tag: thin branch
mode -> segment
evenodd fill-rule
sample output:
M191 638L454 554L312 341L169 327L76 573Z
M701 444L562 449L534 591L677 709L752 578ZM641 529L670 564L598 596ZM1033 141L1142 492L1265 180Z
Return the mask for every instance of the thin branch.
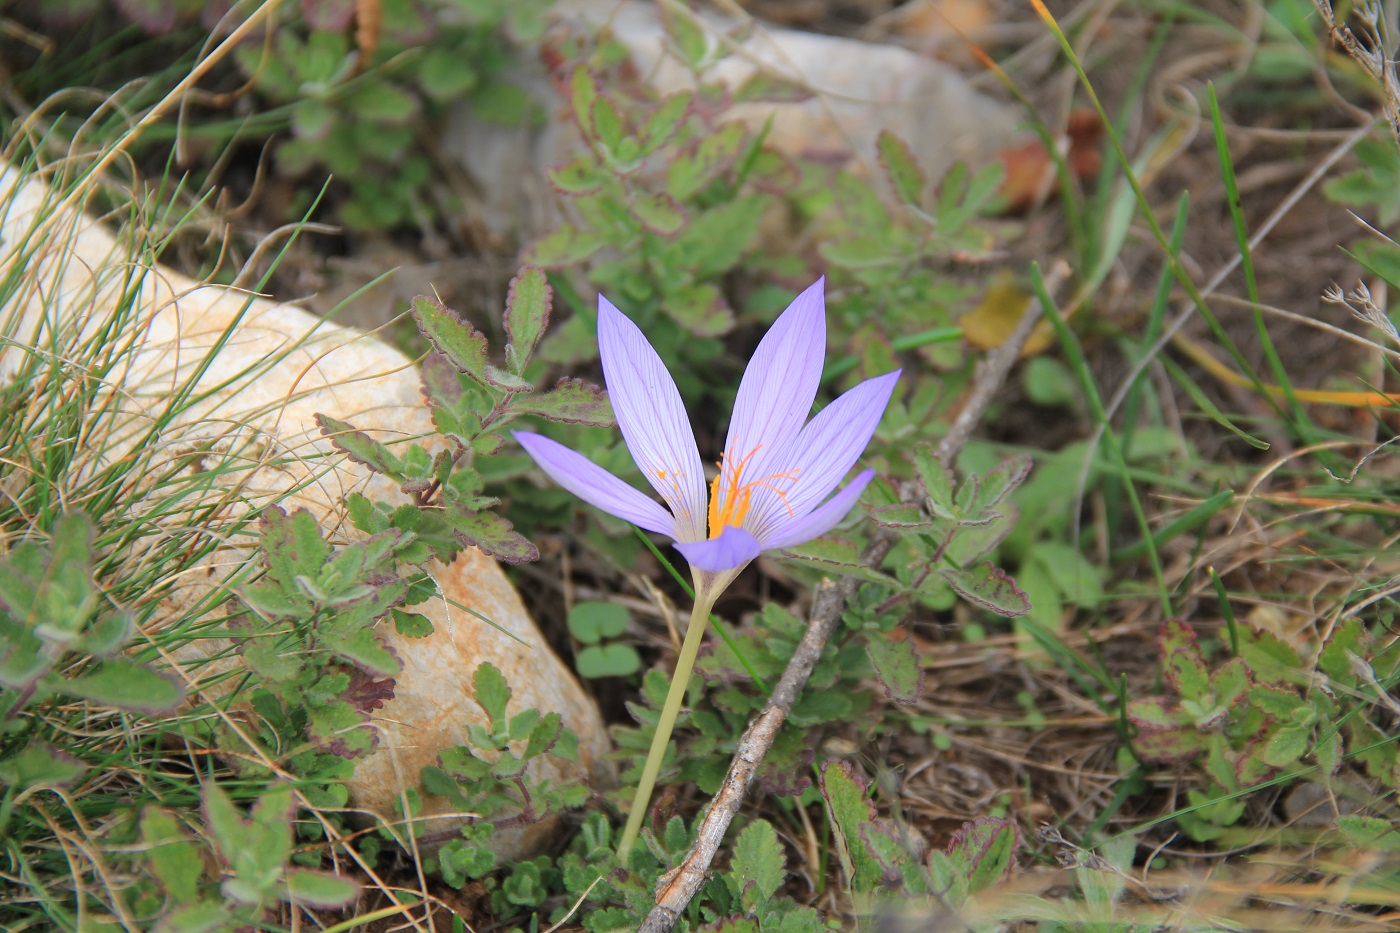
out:
M742 736L722 785L702 819L696 840L683 861L659 880L655 905L639 928L639 933L668 933L706 879L710 867L758 769L772 745L840 619L847 601L854 595L860 580L845 576L836 582L824 578L819 584L806 631L769 700ZM937 455L950 462L964 446L1004 382L1040 318L1042 308L1034 298L1020 322L1006 342L989 355L958 418L938 446ZM863 565L878 568L899 538L887 528L877 532L861 555ZM916 502L920 490L914 481L907 481L899 487L902 501Z

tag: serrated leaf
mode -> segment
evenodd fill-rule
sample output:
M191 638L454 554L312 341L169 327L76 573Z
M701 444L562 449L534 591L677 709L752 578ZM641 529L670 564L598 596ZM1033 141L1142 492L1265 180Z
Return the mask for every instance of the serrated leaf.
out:
M141 818L142 841L154 873L165 889L177 903L190 903L198 897L198 885L204 869L199 846L188 837L178 820L167 811L154 807L147 807Z
M56 692L66 696L81 698L95 703L154 714L172 712L184 698L184 691L173 675L158 672L146 666L120 659L104 662L98 672L70 679L51 678L47 685Z
M938 568L937 573L963 598L974 604L1003 616L1014 617L1026 614L1030 608L1029 598L1016 586L1015 582L1006 572L988 562L972 568Z
M685 209L669 195L664 193L636 196L630 203L631 214L651 232L660 236L671 236L680 231L686 224L687 216Z
M946 463L936 456L934 448L926 443L921 443L915 446L914 460L917 473L923 482L926 496L934 515L947 518L953 518L954 493L955 481L951 471Z
M1295 763L1308 752L1312 733L1312 725L1295 725L1289 724L1279 728L1267 740L1260 756L1262 761L1274 768L1282 768Z
M722 173L732 166L744 148L747 130L737 121L724 124L719 130L704 137L691 149L675 155L668 164L666 192L683 204L710 184Z
M394 476L402 472L403 463L382 444L374 440L367 434L354 428L351 424L317 413L315 417L321 433L331 441L332 445L353 461L365 465L378 474Z
M401 672L401 663L376 632L369 628L340 629L327 627L320 632L322 646L332 653L372 673L392 678Z
M615 637L623 633L630 622L630 615L624 606L614 602L586 601L575 604L568 614L567 624L571 634L578 640L587 644L596 644L605 639Z
M576 657L576 669L580 676L589 679L630 676L641 669L641 659L636 650L629 645L621 644L589 645L580 650Z
M563 193L577 195L588 194L598 191L607 183L611 176L595 165L590 155L581 155L572 160L549 170L547 174L556 189Z
M476 547L484 553L504 562L513 564L538 560L539 554L535 546L516 531L508 520L492 512L474 512L461 507L452 509L444 513L452 529L454 535L462 544Z
M504 728L506 721L506 711L512 692L504 676L498 668L488 662L484 662L478 666L473 674L473 697L487 714L496 730Z
M163 917L154 928L154 933L225 933L229 928L228 906L224 903L206 902L180 907Z
M510 284L504 322L509 341L505 350L507 363L516 376L522 376L526 365L533 354L548 323L552 306L552 290L543 271L537 267L527 266L520 270Z
M867 848L860 834L861 827L875 819L875 809L866 796L867 783L857 775L852 764L840 759L825 762L821 767L820 787L837 840L837 851L845 873L854 891L867 892L875 890L883 876L883 868L880 862Z
M786 863L783 848L772 825L765 820L759 819L749 824L739 836L734 845L730 871L725 879L735 897L739 899L747 912L752 913L758 908L767 908L769 902L782 886L786 876Z
M589 121L599 143L611 154L616 154L620 149L629 131L626 122L614 102L602 94L601 90L593 101Z
M1352 846L1369 850L1387 852L1400 852L1400 834L1389 820L1377 817L1350 814L1337 817L1337 828Z
M87 769L78 759L45 743L32 741L17 754L0 762L0 784L8 785L16 791L21 791L35 787L60 787L68 785L83 775Z
M861 563L859 551L853 542L845 539L827 537L816 539L795 547L782 549L784 554L793 558L812 561L829 566L843 574L865 580L886 585L896 590L903 589L896 579Z
M1282 719L1286 719L1292 716L1296 710L1307 707L1306 701L1291 692L1264 686L1256 686L1248 691L1248 699L1250 704L1271 717Z
M760 69L733 92L733 102L737 104L755 102L790 103L800 103L812 98L813 92L808 88L781 75Z
M557 422L583 424L594 426L611 427L617 425L610 401L600 388L580 379L562 378L549 392L541 393L519 394L512 397L509 405L510 411L522 415L533 415Z
M1006 461L994 469L980 476L979 492L977 498L977 508L984 510L993 508L1020 485L1029 475L1033 465L1032 458L1027 454Z
M911 705L919 699L923 682L923 672L913 646L912 638L907 637L896 639L883 633L868 632L866 636L866 650L876 674L885 690L886 696L900 704Z
M682 91L666 97L657 105L641 129L642 147L641 156L649 155L670 138L683 122L689 113L693 95L692 91Z
M930 517L917 505L897 503L871 509L871 518L880 526L902 530L925 529L946 526L946 520Z
M877 147L881 164L884 168L897 196L906 203L918 207L922 205L923 194L927 186L927 180L907 144L888 130L882 130L877 139Z
M671 47L680 59L692 69L699 69L706 65L710 50L710 44L703 25L694 12L679 4L673 5L664 3L659 5L661 25Z
M417 295L411 302L411 311L420 331L457 370L484 385L512 392L529 391L530 387L516 376L498 369L489 362L487 339L437 298Z
M558 712L550 712L539 718L530 732L526 747L521 754L522 758L528 760L547 753L559 740L563 733L562 718Z
M286 877L288 900L318 908L334 908L343 906L354 900L359 895L359 886L349 879L327 872L300 869L289 872Z
M411 638L421 638L431 634L434 630L433 622L424 615L419 613L408 612L395 608L391 612L396 632L400 635Z
M719 336L732 330L735 318L714 284L706 282L684 286L670 291L664 296L662 309L665 313L692 334L703 337Z
M690 269L698 279L709 279L729 271L738 264L757 233L768 198L761 196L750 196L729 201L695 214L683 233L670 244L666 251L667 261L681 268Z
M966 873L969 894L975 894L996 883L1010 877L1016 866L1016 852L1020 844L1019 829L1014 821L995 817L980 817L960 828L954 835L946 851L955 864L961 866Z
M1133 743L1133 747L1144 760L1169 763L1189 761L1201 753L1208 744L1205 735L1193 728L1178 728L1141 732Z
M545 268L558 268L576 265L585 261L609 243L606 238L573 226L566 225L536 241L526 253L529 262Z

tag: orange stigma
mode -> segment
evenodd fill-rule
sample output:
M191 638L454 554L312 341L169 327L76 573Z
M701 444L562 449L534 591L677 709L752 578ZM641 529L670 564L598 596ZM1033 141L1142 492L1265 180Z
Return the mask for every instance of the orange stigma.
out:
M787 500L788 491L773 485L776 481L783 480L794 484L797 480L798 468L770 475L746 483L742 481L743 474L751 459L760 449L756 447L735 463L726 451L719 463L720 471L711 482L708 512L709 538L714 539L720 536L726 527L741 527L749 511L754 487L769 489L780 498L791 516L793 511Z

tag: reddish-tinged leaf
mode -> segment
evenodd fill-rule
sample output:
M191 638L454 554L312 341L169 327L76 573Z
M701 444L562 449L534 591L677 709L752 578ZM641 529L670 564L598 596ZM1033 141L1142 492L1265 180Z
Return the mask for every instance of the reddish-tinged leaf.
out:
M1030 608L1029 598L1006 572L988 562L973 568L959 569L939 567L938 572L957 593L970 602L1003 616L1014 617L1026 614Z
M509 341L505 350L507 364L517 376L523 375L524 368L533 354L548 323L552 306L552 290L543 271L537 267L527 266L520 270L510 284L504 322Z
M476 547L485 553L507 563L519 563L537 560L539 555L535 546L516 531L508 520L491 512L471 512L460 508L447 511L446 515L456 538L463 544Z
M685 209L669 195L661 193L636 197L631 205L631 210L635 218L651 232L661 236L672 236L684 227L687 217Z
M583 424L607 427L616 426L615 417L608 398L598 387L580 380L566 378L561 380L547 393L513 396L510 405L510 411L524 415L534 415L558 422Z
M530 387L517 377L489 364L487 339L437 298L419 295L411 301L411 310L421 332L447 359L457 370L485 385L512 392L529 391Z
M897 196L906 203L917 207L921 204L928 181L907 144L888 130L882 130L876 140L880 160Z
M322 434L330 440L333 446L353 461L368 467L376 473L393 476L402 472L403 468L401 461L384 446L365 433L357 430L350 424L319 413L315 417Z
M866 649L875 671L889 698L900 704L910 705L918 701L925 676L910 637L896 638L876 632L869 632L866 638Z

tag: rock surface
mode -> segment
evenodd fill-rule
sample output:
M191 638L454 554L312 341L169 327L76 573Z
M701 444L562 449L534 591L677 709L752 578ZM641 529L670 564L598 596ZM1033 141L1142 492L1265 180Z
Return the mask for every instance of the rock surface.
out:
M108 448L86 467L92 471L130 451L132 437L163 414L174 392L192 380L211 396L182 410L161 433L160 444L173 453L211 451L254 457L247 470L215 472L211 494L253 503L281 497L283 509L309 509L333 542L352 540L359 534L340 519L342 498L354 490L387 502L405 499L395 485L333 451L314 423L317 411L347 421L385 443L433 433L415 367L402 353L363 333L328 323L293 305L276 303L229 288L203 285L164 267L132 266L132 248L103 225L71 207L51 214L56 198L45 184L0 162L0 276L23 268L27 285L0 312L0 331L15 342L0 345L0 383L13 378L24 354L92 339L134 274L139 278L138 314L121 337L134 343L119 384L110 388L117 408ZM608 740L595 705L544 639L497 563L474 549L433 570L443 596L414 608L431 618L436 631L425 638L406 639L387 624L382 634L403 661L394 696L374 717L381 741L376 752L359 760L349 785L351 804L395 821L394 805L405 787L418 787L418 770L446 747L465 744L468 724L486 722L471 693L471 673L484 661L501 669L514 691L511 712L531 707L560 713L566 726L578 735L582 767L548 756L533 777L608 783ZM147 629L155 631L201 600L253 554L254 542L246 536L227 540L202 572L184 575L158 607ZM496 835L492 845L505 859L530 854L548 839L549 824ZM190 643L175 654L195 681L237 661L188 666L228 647L221 639ZM29 230L47 227L40 256L24 255ZM516 636L518 642L448 602L465 604ZM428 797L425 814L446 812L438 798ZM455 824L447 819L429 826L439 832ZM231 523L241 506L235 506L220 517Z

